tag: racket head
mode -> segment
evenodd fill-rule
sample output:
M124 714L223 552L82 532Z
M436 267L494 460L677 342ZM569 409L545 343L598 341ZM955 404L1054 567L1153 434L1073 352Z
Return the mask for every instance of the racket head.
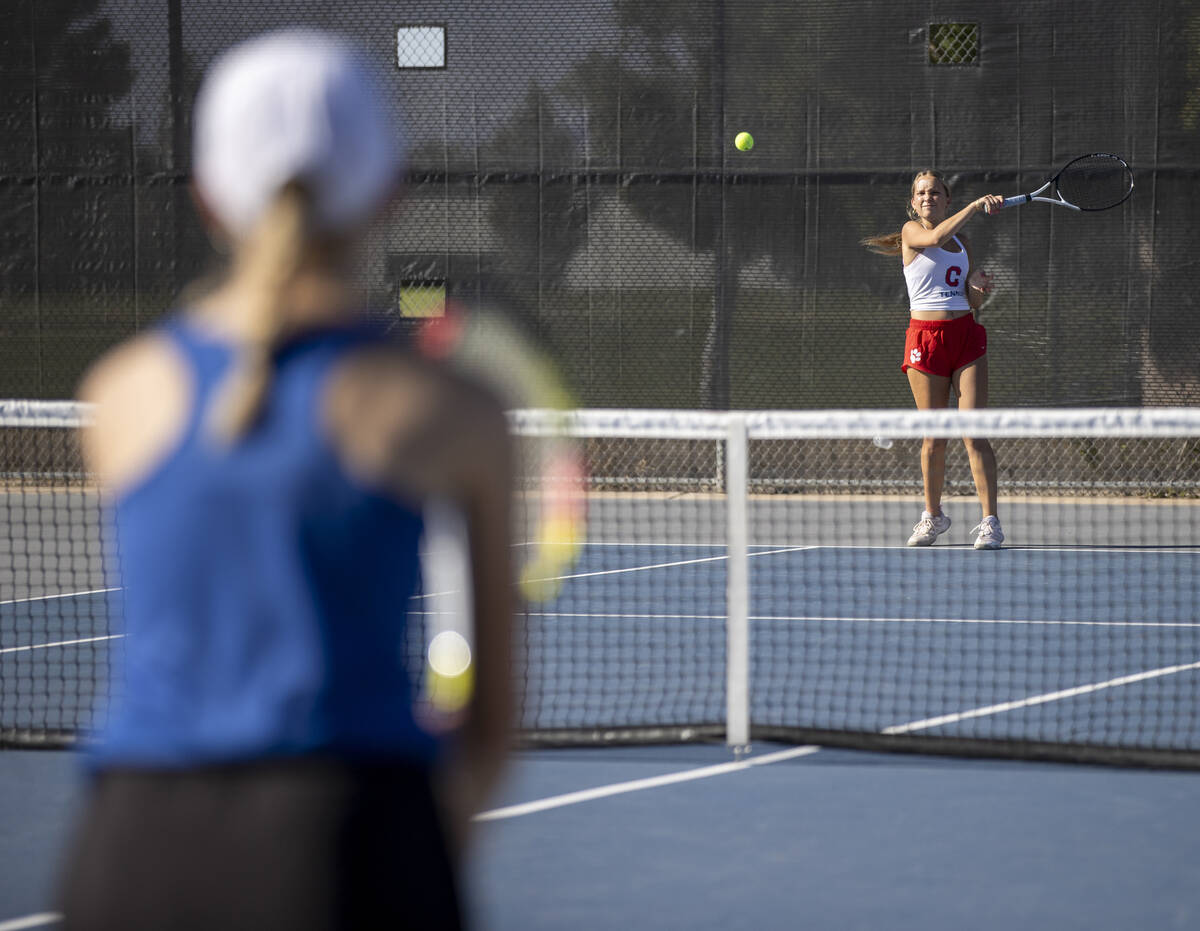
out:
M1098 211L1110 209L1124 202L1132 193L1134 182L1132 170L1120 156L1104 153L1092 153L1074 159L1065 165L1055 178L1055 191L1061 199L1083 211Z
M568 431L568 414L577 406L570 386L552 348L535 334L528 321L522 319L519 302L493 295L472 300L446 300L439 311L426 319L415 332L415 345L423 356L440 361L491 388L509 410L533 409L543 412L544 433L523 437L517 444L519 505L516 523L521 537L520 591L527 602L547 602L557 597L568 569L580 557L586 538L587 510L587 470L583 446Z

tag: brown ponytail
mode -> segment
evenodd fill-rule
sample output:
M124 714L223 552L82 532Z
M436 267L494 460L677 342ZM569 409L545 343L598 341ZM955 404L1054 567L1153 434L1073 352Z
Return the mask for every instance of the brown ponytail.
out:
M893 233L883 234L864 238L859 242L874 252L884 255L902 255L902 234L898 231ZM927 169L919 172L914 176L910 185L910 196L906 211L910 220L918 220L918 216L912 205L912 198L917 182L923 177L932 177L942 185L946 192L948 201L951 195L951 189L944 177L939 171L932 169Z
M252 426L260 413L272 381L273 353L284 332L283 302L285 290L299 269L308 237L309 199L301 184L289 184L283 188L268 208L252 233L239 249L235 277L240 282L239 291L246 295L246 332L233 366L213 401L209 416L209 427L218 439L229 445L236 443Z

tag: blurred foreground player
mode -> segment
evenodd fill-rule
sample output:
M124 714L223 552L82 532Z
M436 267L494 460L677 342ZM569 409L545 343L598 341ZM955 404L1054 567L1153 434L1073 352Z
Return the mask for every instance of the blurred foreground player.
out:
M200 210L233 250L229 278L160 327L112 351L86 378L81 396L97 406L84 454L109 491L118 536L127 629L117 704L89 757L90 797L62 889L67 928L444 928L462 924L454 866L467 825L498 777L509 734L512 590L509 543L511 459L505 419L494 397L437 365L409 354L358 319L346 272L356 239L393 196L401 164L398 141L358 60L341 42L321 33L289 30L245 43L215 63L197 99L194 169ZM417 583L421 504L435 497L455 502L467 518L474 611L475 693L452 747L441 745L417 725L402 652L406 605Z

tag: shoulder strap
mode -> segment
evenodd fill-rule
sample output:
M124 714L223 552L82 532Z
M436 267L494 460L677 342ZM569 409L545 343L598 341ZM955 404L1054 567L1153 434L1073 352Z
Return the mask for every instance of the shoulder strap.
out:
M191 376L194 389L191 408L184 435L187 442L196 433L215 389L228 369L233 353L231 348L218 342L204 339L180 312L175 312L161 322L161 330L183 358Z

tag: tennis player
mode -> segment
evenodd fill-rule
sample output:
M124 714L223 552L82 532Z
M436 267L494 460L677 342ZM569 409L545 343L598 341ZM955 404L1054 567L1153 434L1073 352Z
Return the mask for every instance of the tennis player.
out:
M470 815L480 808L502 767L511 710L509 657L513 578L509 563L510 448L502 407L483 389L396 346L358 317L346 266L367 224L396 194L401 148L363 67L349 48L322 32L285 31L250 41L219 58L205 80L195 110L194 184L202 212L233 250L230 274L217 288L101 360L85 379L81 397L97 406L84 454L111 494L126 604L122 688L105 730L89 753L90 792L74 853L65 872L63 910L68 928L453 928L462 925L456 866ZM407 603L417 583L421 504L436 497L458 503L468 520L475 617L475 696L453 745L436 742L414 720L413 687L402 660Z
M999 210L1003 197L987 194L951 215L951 189L940 173L929 170L918 173L912 181L907 221L899 232L863 239L863 244L884 255L901 255L911 308L902 364L918 409L948 408L952 387L960 409L984 408L987 403L986 331L974 315L993 286L992 276L973 265L968 241L959 233L975 213ZM986 439L963 437L982 511L981 523L973 529L975 549L998 549L1005 539L997 516L997 471L994 451ZM926 438L923 442L921 460L926 507L907 542L911 546L929 546L952 526L941 505L945 474L946 438Z

